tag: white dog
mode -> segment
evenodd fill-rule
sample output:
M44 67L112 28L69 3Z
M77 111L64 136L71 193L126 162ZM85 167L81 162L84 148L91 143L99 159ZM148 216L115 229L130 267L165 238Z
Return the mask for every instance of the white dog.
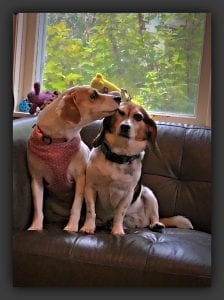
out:
M101 119L114 113L118 107L120 102L120 98L110 95L100 94L97 90L87 86L72 88L59 95L60 96L43 109L39 114L37 119L37 123L28 142L28 166L32 179L31 183L34 208L34 214L32 223L28 230L41 230L43 227L43 196L45 187L60 198L66 199L72 196L73 202L68 223L64 230L78 232L78 224L80 217L80 213L83 201L85 181L85 173L89 152L88 147L81 141L80 134L80 130L94 120Z

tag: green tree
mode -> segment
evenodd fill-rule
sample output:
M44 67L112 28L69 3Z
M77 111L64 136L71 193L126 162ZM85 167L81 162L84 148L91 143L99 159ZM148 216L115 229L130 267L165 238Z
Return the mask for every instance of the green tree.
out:
M161 42L154 47L154 66L146 75L146 80L141 90L144 100L150 95L150 102L154 110L159 111L177 112L189 114L194 112L195 103L197 95L198 80L199 76L201 52L203 40L203 34L204 14L186 13L170 14L158 14L157 17L159 21L156 27L156 32L157 40Z
M126 88L137 102L154 111L180 112L187 114L193 114L197 93L201 53L203 41L203 30L205 14L201 13L59 13L50 13L48 17L46 55L43 77L44 88L50 90L63 90L73 85L84 84L89 84L96 72L101 72L107 78L118 86Z

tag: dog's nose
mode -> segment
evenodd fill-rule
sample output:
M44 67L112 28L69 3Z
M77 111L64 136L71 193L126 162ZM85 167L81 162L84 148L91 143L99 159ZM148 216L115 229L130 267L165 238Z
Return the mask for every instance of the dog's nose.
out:
M128 132L130 128L130 125L126 124L122 124L120 127L121 131L124 132Z
M117 96L113 97L113 98L117 104L120 104L121 100L121 97Z

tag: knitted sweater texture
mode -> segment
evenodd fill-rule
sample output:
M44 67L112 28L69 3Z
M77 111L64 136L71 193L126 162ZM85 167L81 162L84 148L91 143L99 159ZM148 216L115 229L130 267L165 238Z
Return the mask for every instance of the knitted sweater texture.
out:
M46 144L42 139L43 135L40 131L36 125L33 131L29 140L28 141L28 146L31 153L43 161L46 167L50 168L52 176L50 182L45 179L46 186L49 191L60 197L67 198L73 197L75 190L74 186L74 182L68 180L67 176L67 172L68 166L71 161L72 156L80 149L80 140L81 140L79 135L71 140L63 142L53 142L50 144Z

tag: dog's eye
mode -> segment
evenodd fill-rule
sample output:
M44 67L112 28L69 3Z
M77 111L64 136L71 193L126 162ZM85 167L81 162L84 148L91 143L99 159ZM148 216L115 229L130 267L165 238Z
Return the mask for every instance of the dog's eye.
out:
M124 113L123 111L119 109L117 110L120 115L123 116L125 115L125 111Z
M92 101L96 100L97 96L98 98L98 93L95 91L94 90L92 94L90 94L90 98Z
M138 120L138 122L143 120L143 118L142 114L137 113L136 114L135 113L133 117L137 122Z

